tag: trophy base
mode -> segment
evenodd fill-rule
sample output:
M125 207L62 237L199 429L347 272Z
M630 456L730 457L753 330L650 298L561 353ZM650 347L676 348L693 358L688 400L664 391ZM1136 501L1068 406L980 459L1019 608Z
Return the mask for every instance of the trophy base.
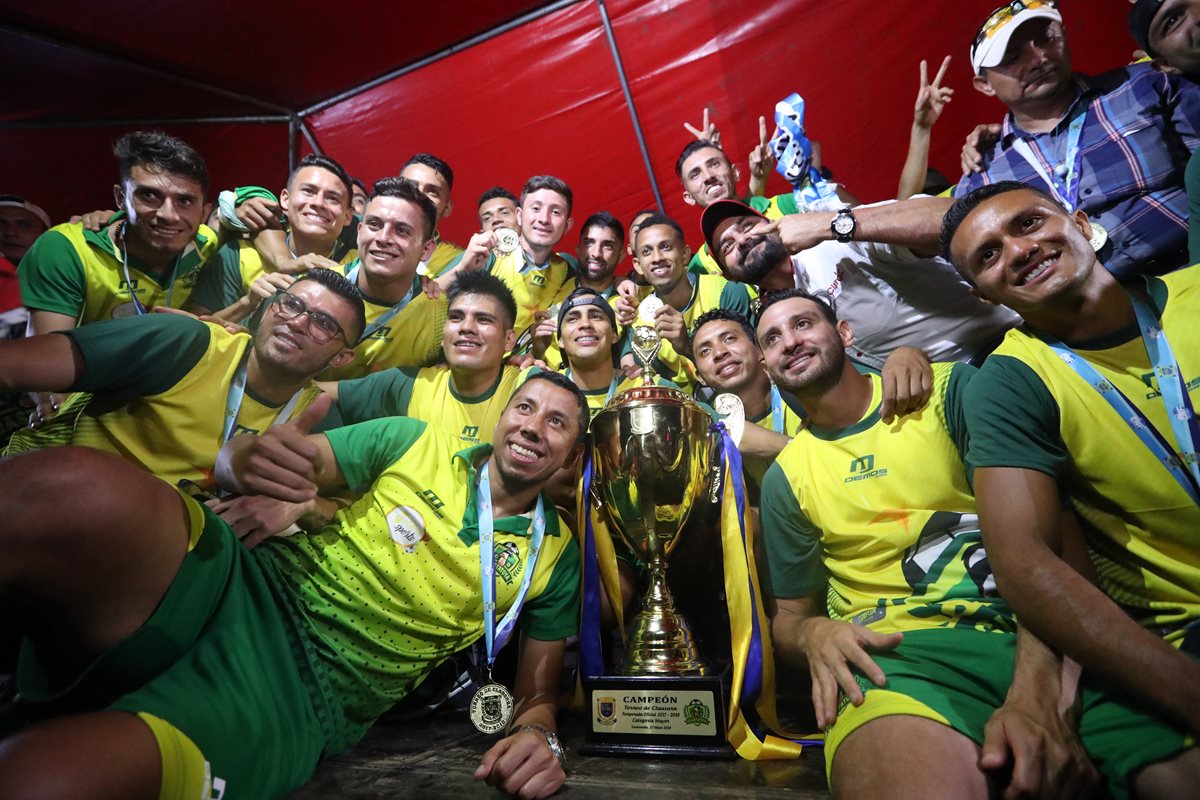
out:
M737 756L726 739L727 682L720 676L654 676L603 676L583 680L588 726L586 740L579 750L582 755L732 759Z

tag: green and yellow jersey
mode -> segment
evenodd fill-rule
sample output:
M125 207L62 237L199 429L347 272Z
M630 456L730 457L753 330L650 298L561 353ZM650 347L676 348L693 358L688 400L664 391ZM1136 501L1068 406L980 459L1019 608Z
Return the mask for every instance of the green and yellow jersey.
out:
M73 317L79 325L137 314L133 301L134 294L147 311L157 305L183 308L197 283L200 268L217 250L217 235L205 225L200 226L195 236L164 275L148 270L134 258L128 259L129 281L125 280L122 252L113 242L107 227L97 232L84 230L81 223L54 226L37 240L22 260L18 273L23 304L31 310L49 311ZM110 225L124 215L110 219Z
M752 196L743 200L747 205L772 220L779 218L786 215L801 213L793 193L788 193L770 198L759 196ZM702 243L696 250L688 266L689 273L697 274L722 275L720 267L712 255L706 243Z
M223 309L235 303L250 292L251 284L263 275L277 270L264 259L249 240L240 239L226 243L217 250L216 256L201 271L191 298L193 304L213 312ZM344 267L358 258L356 249L347 249L342 241L337 240L329 257Z
M448 241L442 240L439 235L435 249L426 266L426 274L432 278L437 278L449 269L451 265L459 261L465 249Z
M743 469L745 474L755 487L761 487L766 471L775 462L762 458L743 456ZM783 414L783 430L778 432L791 438L795 438L804 427L804 419L786 402L782 404ZM769 406L763 414L753 418L747 417L746 422L755 424L768 430L775 431L774 418Z
M517 306L517 316L514 327L519 337L533 323L535 314L563 301L575 287L576 264L573 258L561 253L553 253L545 264L536 266L522 248L512 252L499 254L492 252L482 268L501 278L512 292ZM461 260L461 255L451 265Z
M771 595L784 599L826 593L829 617L885 632L950 627L1012 632L1015 628L1011 611L998 594L982 544L974 498L967 481L961 454L967 444L962 394L975 369L963 364L934 364L934 393L925 409L885 425L879 417L883 385L878 375L869 375L873 393L867 414L859 422L837 431L808 426L782 451L763 479L761 509Z
M411 299L401 312L382 325L377 325L390 311L393 305L364 295L365 313L367 329L370 333L354 348L354 359L341 368L325 370L320 380L342 380L358 378L393 367L419 367L431 365L441 358L442 333L447 314L448 302L445 294L433 300L423 292L420 276L414 276ZM343 266L343 274L350 274L360 263L356 260Z
M181 315L155 314L137 318L109 321L64 332L77 346L86 366L84 375L72 389L94 394L77 421L68 444L87 446L120 456L172 484L186 478L205 488L214 488L213 465L221 445L230 385L252 340L249 334L232 334L221 327ZM263 432L275 422L283 406L266 402L247 387L238 410L234 435ZM320 394L316 385L305 388L292 409L292 416L303 410Z
M1108 402L1033 333L1015 328L987 361L969 390L970 467L1007 467L1034 470L1053 476L1081 518L1093 563L1104 591L1147 627L1174 629L1200 617L1200 553L1195 544L1200 525L1200 509ZM1071 348L1123 394L1178 452L1154 371L1135 322L1130 327L1102 339L1074 344ZM1200 328L1194 321L1200 294L1200 268L1190 267L1162 277L1145 279L1150 302L1177 358L1194 404L1200 405Z
M690 332L692 326L698 318L708 311L719 308L735 311L749 317L751 299L746 285L730 281L719 275L696 275L686 272L685 277L692 286L691 295L681 313L686 331ZM694 391L697 381L695 367L688 357L678 354L670 342L663 340L653 366L658 373L690 393ZM633 352L627 337L622 354ZM640 320L634 324L642 324Z
M322 424L324 430L388 416L407 416L420 419L442 430L457 436L468 444L491 443L493 434L502 413L513 393L524 381L530 371L503 365L491 387L481 395L470 397L460 394L455 387L451 370L447 365L423 368L393 368L358 379L339 382L338 400Z
M255 551L260 561L272 565L292 593L311 632L317 655L344 710L347 725L360 736L374 720L421 681L435 665L483 636L483 607L475 472L492 451L486 443L465 450L457 437L408 418L391 417L329 431L325 434L348 486L367 490L319 533L272 539ZM525 636L552 642L574 634L578 626L580 557L574 537L561 523L552 504L546 500L546 532L521 617ZM529 516L496 519L493 553L498 621L511 606L528 565Z

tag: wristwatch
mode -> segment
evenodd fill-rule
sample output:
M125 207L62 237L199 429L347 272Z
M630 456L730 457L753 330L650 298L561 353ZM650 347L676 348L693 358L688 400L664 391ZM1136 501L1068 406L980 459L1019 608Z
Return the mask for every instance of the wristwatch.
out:
M539 724L528 723L520 725L509 735L515 735L527 731L536 731L544 736L551 751L558 761L560 767L565 773L567 770L567 764L565 751L556 733Z
M832 221L830 227L836 241L846 243L851 241L857 226L857 222L851 211L849 206L844 206L837 211L835 217Z

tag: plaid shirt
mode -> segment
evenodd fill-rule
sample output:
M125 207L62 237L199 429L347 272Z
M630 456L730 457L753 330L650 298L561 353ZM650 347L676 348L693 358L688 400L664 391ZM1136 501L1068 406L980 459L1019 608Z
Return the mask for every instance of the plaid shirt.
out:
M984 156L985 172L964 175L954 192L956 197L985 184L1003 180L1018 180L1050 190L1043 179L1012 145L1018 136L1027 141L1033 152L1049 162L1047 173L1064 160L1069 123L1078 114L1087 112L1080 139L1082 153L1078 205L1109 232L1109 241L1098 255L1108 270L1119 277L1139 272L1161 273L1187 264L1188 208L1183 174L1190 155L1200 141L1200 87L1187 79L1158 72L1147 64L1137 64L1096 77L1073 76L1080 93L1067 113L1050 133L1030 134L1017 127L1010 112L1004 119L1000 141Z

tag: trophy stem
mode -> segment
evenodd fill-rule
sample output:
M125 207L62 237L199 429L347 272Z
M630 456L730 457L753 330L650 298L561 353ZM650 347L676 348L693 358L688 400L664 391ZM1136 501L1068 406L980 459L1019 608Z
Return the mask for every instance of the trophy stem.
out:
M643 608L634 621L628 654L623 669L623 675L708 675L708 669L699 656L690 628L684 618L676 611L673 598L667 585L665 563L659 555L649 562L650 585L642 601Z

